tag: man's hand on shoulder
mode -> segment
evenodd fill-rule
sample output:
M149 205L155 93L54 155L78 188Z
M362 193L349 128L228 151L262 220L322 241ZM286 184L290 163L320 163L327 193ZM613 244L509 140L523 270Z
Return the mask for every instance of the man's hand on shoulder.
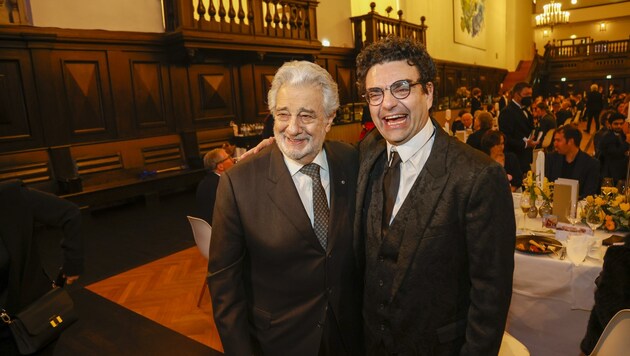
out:
M253 156L259 152L266 147L271 145L275 142L275 138L273 137L269 137L269 138L262 140L258 145L251 149L246 152L239 157L239 160L242 160L248 157Z

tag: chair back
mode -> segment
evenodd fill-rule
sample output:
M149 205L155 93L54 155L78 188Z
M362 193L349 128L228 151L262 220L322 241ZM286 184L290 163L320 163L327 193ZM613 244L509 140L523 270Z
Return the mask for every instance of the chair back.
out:
M553 141L554 133L555 133L555 129L552 129L548 130L543 139L542 144L541 144L544 149L546 149L550 146Z
M203 256L207 259L209 258L209 251L211 238L212 228L205 220L191 216L187 216L189 222L191 226L196 244L199 250Z
M630 351L630 309L623 309L616 313L606 326L592 352L589 356L616 356L627 355Z
M507 332L504 332L498 356L529 356L530 354L527 348L519 341Z

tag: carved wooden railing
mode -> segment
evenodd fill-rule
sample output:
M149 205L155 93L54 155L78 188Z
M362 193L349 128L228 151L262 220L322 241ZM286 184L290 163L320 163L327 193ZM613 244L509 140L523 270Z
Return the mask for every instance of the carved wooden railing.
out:
M316 23L316 7L318 2L314 0L165 0L166 27L167 32L182 29L194 29L202 31L228 35L243 35L291 40L317 40Z
M29 22L26 11L25 0L0 0L0 25L25 25L29 24Z
M355 44L355 48L359 49L368 44L386 37L391 34L406 38L411 38L422 43L426 46L426 30L428 26L424 25L425 19L424 15L421 18L421 24L419 25L404 21L402 17L403 13L402 10L397 11L398 19L388 18L391 11L391 7L387 8L388 17L379 15L375 10L376 5L373 1L370 5L371 10L368 14L350 18L353 28Z
M630 39L625 40L605 41L594 41L592 38L585 37L581 38L555 41L545 46L545 58L573 58L595 56L602 56L620 54L630 54Z

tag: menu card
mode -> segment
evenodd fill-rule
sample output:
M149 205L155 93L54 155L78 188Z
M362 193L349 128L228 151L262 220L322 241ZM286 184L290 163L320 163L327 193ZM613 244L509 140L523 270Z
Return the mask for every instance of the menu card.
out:
M562 178L558 178L554 183L553 214L558 217L558 221L568 223L566 216L569 210L573 215L575 212L573 207L573 203L577 202L579 182L576 180Z

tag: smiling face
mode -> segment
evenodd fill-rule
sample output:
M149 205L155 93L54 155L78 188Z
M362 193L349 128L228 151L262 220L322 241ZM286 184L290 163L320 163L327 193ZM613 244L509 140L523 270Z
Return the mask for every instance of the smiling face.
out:
M376 127L384 138L393 145L400 145L406 143L420 131L429 121L429 112L433 99L433 83L427 83L426 87L428 94L423 92L421 85L415 85L411 87L409 97L402 99L396 99L387 88L393 83L400 80L407 80L412 83L421 79L418 69L401 60L374 65L367 72L365 83L367 90L374 88L384 89L384 97L382 103L378 105L369 105L371 117Z
M322 148L326 134L330 129L334 115L327 118L324 112L322 91L317 85L291 85L285 84L277 91L274 119L274 136L280 150L288 157L302 164L308 164L313 160Z

